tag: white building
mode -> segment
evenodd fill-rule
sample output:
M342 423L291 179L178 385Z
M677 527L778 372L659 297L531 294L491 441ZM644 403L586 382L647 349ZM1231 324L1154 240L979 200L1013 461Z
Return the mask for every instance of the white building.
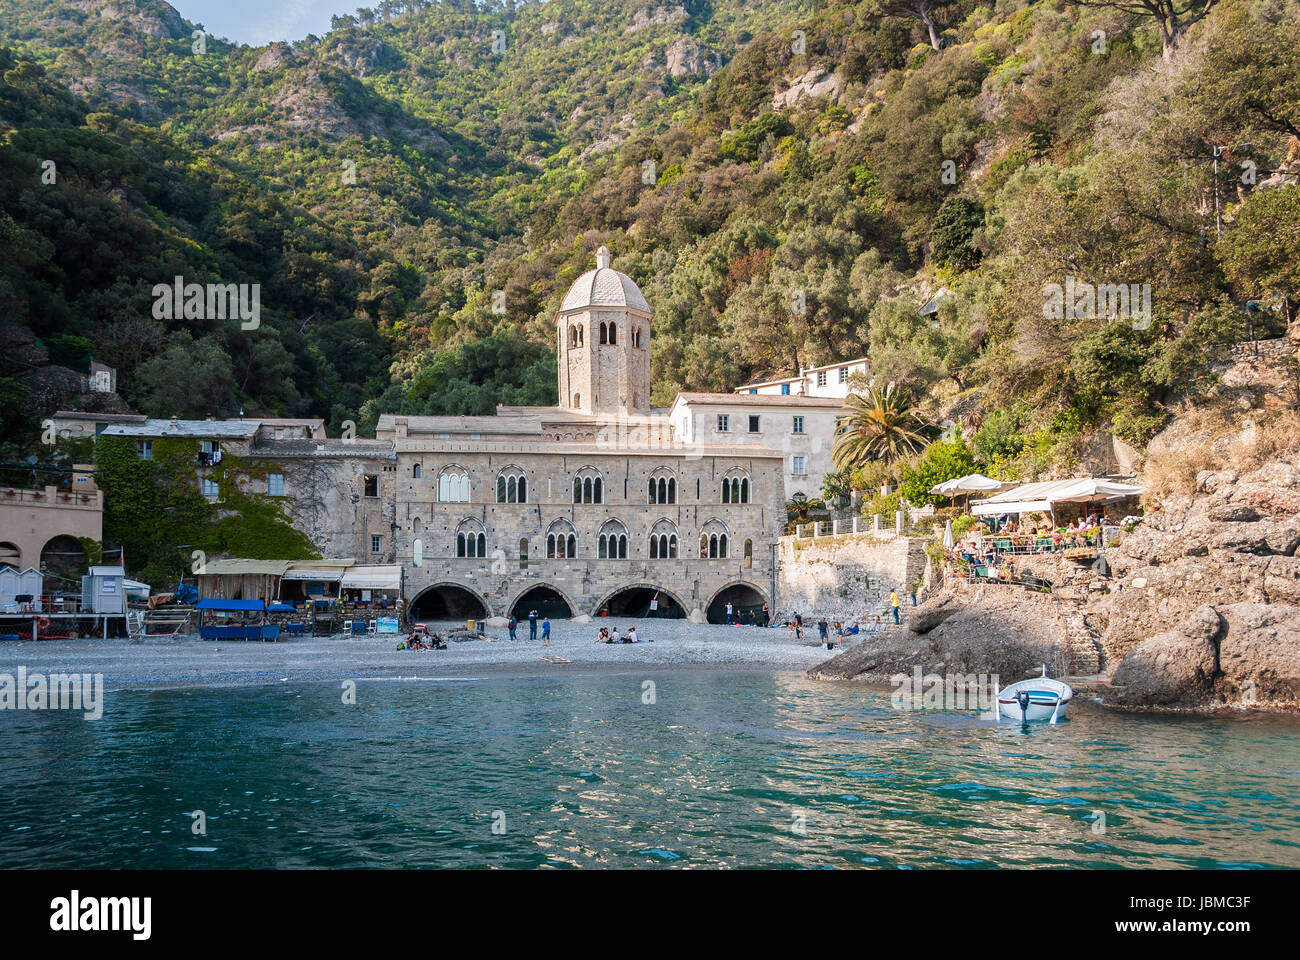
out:
M854 360L803 369L798 376L751 383L734 389L736 394L845 398L849 392L849 378L855 374L869 374L870 366L867 357Z
M695 445L758 444L781 453L786 501L801 496L811 499L821 496L821 487L826 474L832 470L831 451L834 441L835 421L843 406L839 398L745 393L732 394L680 393L668 413L673 435L678 442Z

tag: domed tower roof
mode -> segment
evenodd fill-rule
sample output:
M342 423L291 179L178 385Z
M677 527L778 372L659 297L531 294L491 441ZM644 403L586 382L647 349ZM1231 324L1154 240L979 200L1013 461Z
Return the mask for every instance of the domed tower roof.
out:
M603 246L597 252L597 268L583 274L574 282L565 296L560 308L561 313L595 307L605 307L629 309L650 313L649 305L635 282L628 276L610 267L611 257L607 247Z

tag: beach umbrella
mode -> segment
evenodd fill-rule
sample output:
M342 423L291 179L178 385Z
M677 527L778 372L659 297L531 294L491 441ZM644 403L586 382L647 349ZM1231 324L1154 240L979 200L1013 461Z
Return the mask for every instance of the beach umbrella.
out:
M945 523L945 528L943 538L943 545L945 549L949 550L953 549L955 543L954 538L952 519L948 519Z
M1009 484L978 474L971 474L962 477L949 480L937 485L931 489L929 493L947 496L954 499L957 494L965 494L965 506L969 507L969 495L973 492L988 492L1000 489Z

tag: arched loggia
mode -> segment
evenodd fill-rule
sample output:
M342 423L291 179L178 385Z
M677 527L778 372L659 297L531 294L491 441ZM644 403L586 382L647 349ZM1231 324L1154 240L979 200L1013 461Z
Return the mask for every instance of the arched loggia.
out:
M728 586L717 593L707 608L706 617L709 623L720 624L726 623L726 605L729 601L733 606L733 621L744 623L757 623L765 600L764 595L756 588L748 584L741 583Z
M456 584L438 584L428 588L415 597L409 608L410 618L414 621L480 619L486 618L490 613L485 601L470 589Z
M573 611L568 602L557 589L544 585L538 585L524 592L513 604L511 614L521 621L526 620L530 610L537 610L539 617L553 619L566 619L574 616Z

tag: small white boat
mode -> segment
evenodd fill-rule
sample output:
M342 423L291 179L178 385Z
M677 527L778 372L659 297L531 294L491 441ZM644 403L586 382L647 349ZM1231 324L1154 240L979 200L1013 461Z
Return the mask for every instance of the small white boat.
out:
M1073 690L1067 683L1047 677L1047 665L1043 665L1042 676L1016 682L995 693L999 717L1017 721L1032 721L1047 720L1053 724L1065 718L1068 705L1074 694Z

